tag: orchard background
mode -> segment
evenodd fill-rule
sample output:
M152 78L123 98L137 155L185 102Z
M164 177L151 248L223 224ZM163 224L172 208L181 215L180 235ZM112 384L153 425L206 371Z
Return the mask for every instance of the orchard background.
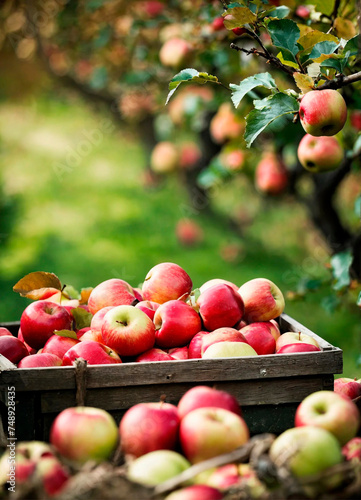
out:
M196 287L212 277L221 277L239 284L261 275L275 281L286 296L286 312L330 342L344 349L345 375L356 376L360 353L361 209L360 134L361 126L360 6L356 1L319 0L306 4L296 1L206 1L39 0L31 4L20 1L3 1L0 11L1 32L0 131L1 170L0 187L0 321L18 320L27 302L12 292L12 286L27 272L42 270L57 273L62 282L80 289L117 276L137 287L153 264L163 261L175 261L189 273ZM297 148L304 131L297 118L299 94L321 86L340 89L349 109L346 125L337 136L345 149L345 159L335 171L317 174L308 172L298 163ZM271 120L263 122L261 99L271 98Z

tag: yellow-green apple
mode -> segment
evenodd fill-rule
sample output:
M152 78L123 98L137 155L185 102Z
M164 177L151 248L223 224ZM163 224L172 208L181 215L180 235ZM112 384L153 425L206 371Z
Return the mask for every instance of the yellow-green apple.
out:
M181 144L179 152L179 166L183 169L188 170L194 168L198 163L202 157L202 153L198 145L194 142L189 141Z
M93 316L91 320L90 327L92 335L91 338L89 333L83 340L87 339L90 339L103 343L103 339L101 331L102 326L104 317L107 312L111 310L111 309L116 306L107 306L98 310Z
M174 491L165 497L165 500L222 500L223 494L217 489L213 487L207 485L201 484L196 484L198 485L187 486L180 489Z
M71 366L76 359L83 358L89 365L121 363L122 362L118 354L113 350L107 346L93 340L84 340L75 345L66 352L63 357L62 364L64 366Z
M190 467L190 463L184 456L177 452L172 450L155 450L139 457L129 464L128 473L127 475L130 480L148 486L154 486L159 484L178 475Z
M204 238L204 234L202 229L200 225L196 222L191 219L187 218L183 218L178 220L175 228L175 232L177 239L180 244L184 246L189 247L197 245L202 242Z
M179 164L179 153L177 147L172 143L168 141L164 141L157 143L151 154L150 163L151 169L156 173L160 174L164 174L175 171Z
M58 453L66 458L78 463L82 464L88 461L94 461L98 463L109 459L114 451L118 443L118 427L113 417L103 409L91 407L78 406L65 409L54 419L50 432L50 443L54 446Z
M342 453L345 458L347 461L352 460L359 462L361 462L361 437L355 437L348 441L342 448Z
M347 118L347 107L345 101L342 96L338 91L331 89L325 89L323 90L315 90L307 92L301 99L299 113L301 124L306 132L314 136L332 136L336 134L343 128Z
M188 348L188 355L189 359L198 359L202 357L202 344L203 338L204 336L209 334L210 332L202 330L195 335L190 342Z
M53 334L55 330L70 330L72 326L72 318L69 312L62 306L54 303L42 300L33 302L26 307L21 316L20 321L20 325L23 337L26 343L31 347L38 350L44 346L46 342Z
M148 315L151 320L153 320L156 311L160 304L157 303L152 301L146 300L144 300L139 302L134 306L140 309L146 314Z
M149 316L140 309L127 305L121 305L114 308L106 313L103 319L102 330L102 336L105 344L116 352L121 356L136 356L150 349L154 346L155 338L155 328L153 323Z
M3 336L12 336L12 333L5 327L0 327L0 337Z
M297 342L295 343L287 344L283 346L278 350L277 349L276 354L289 354L293 353L312 352L317 352L321 351L320 347L314 346L316 345L301 342Z
M140 403L133 406L126 411L120 422L119 431L122 452L126 455L137 457L156 450L165 449L174 450L178 441L179 418L177 406L163 402L153 403Z
M201 353L202 357L207 350L210 346L217 343L221 343L226 341L230 342L234 342L247 343L247 342L244 336L240 331L233 328L227 327L222 327L211 332L207 335L202 337Z
M340 444L333 434L322 428L311 426L289 428L277 437L271 446L269 454L272 461L279 467L286 467L296 478L302 478L318 474L335 465L340 464L343 460ZM342 481L342 477L339 473L324 479L320 478L316 488L326 489L335 487ZM312 485L312 490L308 487L309 494L314 488Z
M311 425L323 428L330 432L337 438L341 445L345 445L349 440L356 436L358 430L360 425L360 413L356 405L346 396L341 395L331 391L322 390L313 393L306 397L299 405L296 411L295 418L295 426L298 427Z
M174 358L169 354L165 351L159 348L151 348L143 353L136 357L135 362L144 362L165 361L174 361Z
M287 188L289 175L286 167L278 155L272 152L267 152L262 155L261 161L257 164L255 174L255 184L259 192L275 195L282 193Z
M239 485L241 482L241 478L237 464L231 463L226 465L215 468L207 480L207 484L216 488L222 491L227 489L235 485Z
M276 352L280 350L283 346L291 344L300 343L311 344L317 347L319 347L317 340L313 337L307 334L299 332L294 332L288 331L290 332L285 332L281 335L279 337L276 342Z
M189 295L192 290L192 280L185 270L175 263L163 262L153 267L148 273L142 286L142 291L144 300L150 300L162 304L167 301L171 300L175 300L183 296Z
M55 335L51 336L46 343L42 349L43 354L47 353L56 354L61 360L63 357L68 350L80 341L72 338L67 337L63 337L55 334Z
M168 350L168 353L173 359L178 360L182 360L189 359L188 351L188 347L186 346L182 346L184 347L178 347L172 348Z
M79 306L79 300L77 299L71 299L67 296L61 291L58 290L54 293L47 297L42 297L42 300L47 300L45 301L56 303L63 306L67 308L68 312L70 312L70 309L75 308Z
M181 38L172 38L164 42L161 48L159 54L159 58L162 65L176 69L180 68L180 67L186 63L193 50L191 44L187 41Z
M130 305L137 302L137 300L133 288L125 281L121 279L113 278L103 282L98 285L91 291L88 302L89 312L94 315L101 309L108 306Z
M62 362L61 358L54 354L50 353L39 353L30 355L22 359L18 364L18 368L29 368L46 367L61 366Z
M184 454L189 461L194 464L221 454L229 452L245 444L249 438L249 430L245 422L242 417L224 408L205 407L193 410L184 416L181 420L179 430L179 436L180 444Z
M47 456L38 461L37 466L35 470L35 481L39 481L43 485L44 491L49 497L55 496L60 494L62 490L66 487L67 482L70 477L69 473L58 459L54 456Z
M334 380L334 391L337 393L342 394L350 398L350 399L354 399L361 396L361 384L355 377L354 379L346 377L341 377Z
M29 355L29 353L26 347L23 342L16 337L12 336L5 335L0 337L0 353L10 361L15 364L19 363L23 358Z
M256 352L248 343L229 341L224 341L211 345L202 356L203 359L223 358L236 357L253 356L257 356Z
M157 346L164 348L180 347L189 343L196 333L200 331L202 326L199 314L188 304L180 300L169 300L161 305L156 311L154 318L155 332L155 342Z
M202 293L207 289L215 285L224 284L228 285L229 286L234 289L234 291L238 292L239 287L235 284L227 280L219 278L213 278L203 283L199 288L200 292Z
M320 172L333 170L339 167L344 157L344 150L340 143L335 137L325 136L315 137L307 133L300 141L297 152L299 161L305 169L311 172Z
M280 289L271 280L264 278L256 278L246 282L239 288L238 292L243 300L245 308L245 320L248 322L268 321L277 317L283 312L285 305L284 297Z
M241 320L244 314L244 305L243 300L239 293L234 290L231 286L224 284L218 284L207 289L201 293L196 302L198 310L205 328L212 331L222 327L232 327Z
M239 138L242 134L244 129L244 122L233 112L232 107L229 103L222 103L217 112L210 122L210 133L213 139L216 143L221 144L230 139L235 139Z
M271 329L268 324L270 322L255 322L243 327L240 331L244 336L247 342L250 346L254 348L258 355L274 354L276 349L276 342L271 332Z
M211 387L199 385L188 390L181 398L178 403L178 413L181 420L190 412L198 408L211 407L222 408L232 412L240 416L242 415L240 406L236 398L228 392L216 389Z

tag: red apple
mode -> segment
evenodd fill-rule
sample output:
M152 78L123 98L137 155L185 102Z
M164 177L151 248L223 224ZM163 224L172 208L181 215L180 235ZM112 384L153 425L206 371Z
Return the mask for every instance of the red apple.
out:
M79 341L80 340L81 340L85 333L89 332L90 330L91 332L91 328L89 327L85 327L81 329L76 331L76 335Z
M116 351L121 356L136 356L150 349L154 346L155 338L155 326L149 317L140 309L127 305L121 305L114 308L106 313L103 320L102 329L102 336L105 344Z
M12 336L12 334L8 329L4 327L0 327L0 337L3 336Z
M238 342L247 343L247 342L244 336L240 331L233 328L224 327L215 330L206 335L202 337L202 341L201 352L202 357L208 348L212 345L216 343L228 341L229 342Z
M359 462L361 462L361 437L355 437L348 441L342 448L342 453L347 461L352 460Z
M97 341L101 343L104 343L101 331L102 326L105 314L109 311L114 307L116 306L106 306L96 312L93 316L91 320L90 326L91 332L91 338L90 338L90 334L86 334L88 335L82 340L89 339L90 339Z
M275 195L282 193L286 188L288 184L288 172L286 167L279 157L274 152L268 152L262 155L261 161L257 165L255 173L255 183L257 188L260 192Z
M198 485L187 486L180 489L174 491L167 496L164 500L222 500L223 494L217 489L207 485L201 484L196 484Z
M138 457L155 450L164 449L175 449L178 439L179 418L177 407L168 403L161 402L157 403L140 403L135 405L128 409L121 420L119 428L121 447L124 454Z
M189 359L198 359L202 357L202 344L203 338L204 336L209 334L211 332L205 331L200 331L193 337L189 344L188 349L188 355Z
M337 438L341 445L345 445L349 440L355 437L360 425L360 413L355 403L345 396L336 393L332 391L326 391L325 390L315 392L306 397L298 406L295 416L295 427L306 426L313 426L320 427L330 432Z
M225 284L231 287L234 291L238 292L239 287L235 284L227 280L222 279L218 278L214 278L209 280L202 284L199 288L200 292L202 293L209 288L215 285L224 284Z
M240 406L236 398L228 392L209 387L207 386L199 385L188 390L180 399L178 405L178 412L180 419L183 419L187 414L196 409L199 408L211 407L222 408L232 412L240 416L242 415Z
M183 169L187 170L192 169L196 166L202 157L202 152L198 145L194 142L186 142L181 144L179 154L179 166Z
M190 412L181 419L179 431L179 436L181 447L185 456L194 464L233 450L245 444L249 438L249 432L246 422L238 415L225 409L208 407L209 408L199 408Z
M146 15L150 18L154 18L160 15L163 11L165 7L165 5L163 2L155 0L150 0L146 1L138 2L136 7L138 12Z
M155 312L158 308L160 304L157 303L152 301L146 300L144 300L139 302L134 306L137 308L141 309L144 313L148 315L151 320L153 320L155 313Z
M36 354L30 355L21 360L18 365L18 368L31 368L46 367L61 366L62 362L61 358L54 354L50 353L40 353Z
M84 340L76 344L65 353L62 362L63 366L71 366L77 358L83 358L89 365L108 364L120 363L122 362L117 353L107 346L92 340Z
M240 138L243 132L244 128L244 121L234 113L232 107L230 103L222 103L217 112L210 122L210 132L213 140L218 144L222 144L228 140L232 139L236 139Z
M245 283L240 287L238 292L243 300L245 308L245 320L248 322L253 322L268 321L277 317L283 312L285 305L283 294L279 288L271 281L265 278L255 278Z
M196 303L199 309L199 313L202 319L204 325L207 330L215 330L222 327L233 327L237 322L241 320L244 314L244 303L239 293L235 292L233 288L225 284L219 284L206 289L198 298Z
M298 343L287 344L281 347L276 353L279 354L302 353L303 352L313 352L320 351L322 350L318 347L314 345L306 343L300 342L296 342Z
M159 58L162 65L177 69L184 65L187 61L193 50L191 44L187 41L181 38L171 38L164 43L160 50L159 54Z
M351 112L350 121L351 119L351 124L355 130L360 131L361 131L361 110L354 110Z
M178 221L176 225L175 232L178 242L184 246L190 247L198 244L202 242L204 238L204 234L202 229L200 225L194 221L187 218L183 218Z
M273 319L269 321L271 333L276 341L277 341L281 334L279 325L275 319Z
M110 414L102 409L90 407L80 407L68 408L62 411L55 419L51 427L50 434L50 442L61 455L68 459L81 464L91 460L99 463L110 458L116 447L118 442L118 428L116 422Z
M165 361L174 361L174 358L164 350L157 348L152 348L138 356L135 360L137 362L144 362Z
M196 333L201 330L201 320L197 312L191 306L184 302L179 300L171 300L161 305L157 310L154 317L155 333L155 341L157 346L164 348L180 347L189 343Z
M174 348L168 350L168 354L172 356L172 358L178 360L182 360L189 359L188 351L188 347L186 346L182 347L178 347Z
M254 348L258 355L274 354L276 349L276 342L271 332L271 329L268 325L269 322L255 322L257 323L252 323L242 328L240 331L244 336L247 342L250 346Z
M276 352L278 352L283 346L291 344L302 343L307 344L311 344L319 348L319 344L315 338L309 335L299 332L285 332L277 339L276 344Z
M353 379L345 377L341 377L334 380L334 391L337 393L342 394L350 398L350 399L354 399L361 396L361 383L355 378Z
M219 17L214 18L211 24L212 30L215 31L220 31L225 29L223 16L222 18L221 16Z
M164 174L172 172L176 170L179 164L179 153L177 147L171 142L167 141L164 141L157 143L152 152L150 160L150 164L152 171L158 174Z
M337 90L329 89L323 90L313 90L306 93L301 100L299 114L301 123L306 133L316 136L332 136L338 133L343 127L347 118L347 106L342 96Z
M65 354L70 348L79 343L79 341L72 338L64 337L57 335L52 335L48 340L44 346L42 350L42 354L49 353L57 355L61 360Z
M344 157L344 151L339 141L334 137L325 136L315 137L307 133L301 140L298 147L298 158L303 167L310 172L320 172L333 170L339 167Z
M23 358L29 355L28 351L24 343L20 341L17 337L5 335L0 337L0 354L1 354L10 361L15 364L19 363Z
M232 31L236 36L240 36L248 32L246 30L245 28L237 27L235 28L233 28Z
M108 306L131 305L137 301L133 288L124 280L113 278L103 282L98 285L91 291L88 302L88 306L90 313L94 315L101 309Z
M20 325L23 337L26 343L31 347L38 350L44 346L46 342L53 334L55 330L70 330L72 326L72 318L68 311L63 306L42 300L33 302L26 307L21 316Z
M188 274L177 264L165 262L154 266L148 273L143 284L142 289L144 300L150 300L162 304L167 301L171 300L175 300L190 293L192 289L192 281Z
M296 15L302 18L307 20L310 16L310 9L308 8L304 5L299 5L296 10Z

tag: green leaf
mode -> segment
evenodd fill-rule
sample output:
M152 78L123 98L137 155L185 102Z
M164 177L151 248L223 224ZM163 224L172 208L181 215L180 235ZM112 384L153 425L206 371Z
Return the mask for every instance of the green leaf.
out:
M194 82L200 84L204 84L208 82L213 82L217 83L218 79L217 77L204 72L199 72L192 68L187 68L175 75L169 84L169 88L170 92L169 92L167 97L166 104L168 103L171 97L177 89L181 83L186 82Z
M361 133L357 138L354 144L353 149L353 154L356 155L360 153L361 151Z
M313 0L313 2L312 2L316 9L316 11L320 12L327 15L331 15L333 11L335 3L335 0Z
M279 48L284 49L288 51L294 56L299 52L299 48L296 42L300 36L300 30L295 22L291 20L287 19L282 19L271 21L268 25L268 30L271 36L273 44Z
M332 41L338 44L339 42L338 38L330 34L322 32L318 30L312 30L304 35L298 40L298 44L305 50L311 49L313 47L317 44L324 41Z
M361 218L361 195L360 195L356 198L354 206L355 214L359 217Z
M332 287L336 290L341 290L346 287L350 285L351 280L349 271L353 258L352 254L350 250L346 250L336 254L332 256L331 261L332 270L335 281Z
M343 53L345 54L349 52L349 57L356 55L361 53L361 35L356 35L356 36L350 39L346 44L344 48Z
M71 338L75 340L78 340L75 331L69 330L63 329L65 330L55 330L54 333L56 335L67 338Z
M277 54L277 58L284 64L293 68L298 70L299 66L295 61L295 59L293 55L288 51L284 49L280 49L282 50Z
M90 87L95 90L100 90L106 87L106 86L108 82L108 73L106 68L102 66L94 69L91 78L89 82Z
M246 118L247 123L245 133L245 139L248 147L250 147L253 142L264 129L278 118L282 116L292 115L298 112L299 108L299 104L296 99L284 93L280 92L260 101L255 101L254 103L256 108L249 113Z
M340 299L335 295L325 296L321 301L321 305L324 310L330 314L334 312L340 305L341 303Z
M268 89L277 88L276 84L272 76L268 73L260 73L247 78L241 81L239 85L231 84L229 85L232 90L232 96L231 98L234 105L237 108L244 96L249 92L255 88L261 86L268 88Z
M235 6L237 7L229 8L222 14L224 18L224 26L229 30L249 24L256 23L257 17L251 10L246 7L241 7Z
M112 28L108 25L100 29L100 30L97 37L93 40L93 47L96 49L100 49L106 46L108 43L111 37L112 33Z
M278 6L280 7L275 7L267 11L263 14L263 17L268 17L278 19L282 19L288 16L290 12L290 8L286 6Z
M334 57L326 59L320 64L320 68L330 68L334 69L339 73L343 73L343 71L347 63L348 59L348 57L344 57L334 56Z
M360 308L361 306L361 292L360 292L356 303Z
M78 307L71 310L71 313L73 317L75 322L75 326L77 330L87 327L89 327L91 322L92 317L93 317L91 313L81 307Z
M332 41L323 41L316 44L309 55L309 59L316 59L320 57L322 55L328 55L334 53L337 48L340 45Z

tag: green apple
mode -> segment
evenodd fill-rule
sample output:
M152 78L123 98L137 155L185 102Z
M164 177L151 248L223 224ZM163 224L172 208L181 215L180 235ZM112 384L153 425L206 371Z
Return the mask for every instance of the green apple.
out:
M243 342L237 342L226 341L213 344L206 350L202 357L203 359L222 358L236 357L251 356L257 356L257 352L248 344Z

